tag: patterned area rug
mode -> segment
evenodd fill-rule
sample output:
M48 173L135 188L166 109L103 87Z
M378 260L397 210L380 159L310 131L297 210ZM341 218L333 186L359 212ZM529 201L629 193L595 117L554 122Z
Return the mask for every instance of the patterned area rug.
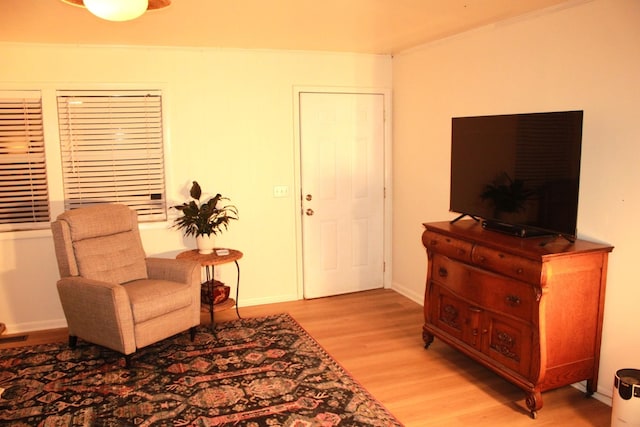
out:
M71 351L66 344L55 344L0 350L0 387L5 389L0 398L0 425L23 426L271 426L305 427L310 426L402 426L397 420L324 351L318 343L287 313L262 318L246 319L216 324L215 334L207 327L199 327L195 342L191 342L187 332L140 350L134 355L130 369L124 368L124 359L116 352L80 341L76 349Z

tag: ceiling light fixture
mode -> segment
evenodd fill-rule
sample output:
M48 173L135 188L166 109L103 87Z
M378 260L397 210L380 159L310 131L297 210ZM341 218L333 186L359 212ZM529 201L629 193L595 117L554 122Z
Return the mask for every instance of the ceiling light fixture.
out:
M85 7L94 15L103 19L113 21L126 21L138 18L146 11L167 7L171 4L171 0L61 0L64 2L76 6Z
M102 19L114 21L125 21L134 19L139 17L147 10L148 4L148 0L84 0L84 4L89 11Z

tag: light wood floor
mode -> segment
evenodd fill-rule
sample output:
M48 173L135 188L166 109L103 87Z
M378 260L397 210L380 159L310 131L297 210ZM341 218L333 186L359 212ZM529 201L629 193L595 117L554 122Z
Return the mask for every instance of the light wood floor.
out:
M544 406L539 412L536 420L529 418L524 399L524 394L517 388L436 339L428 350L424 349L421 336L422 314L421 306L391 290L377 290L334 297L240 308L240 313L244 318L288 312L347 370L376 398L381 402L406 426L475 426L544 427L548 426L601 427L610 426L611 408L593 398L585 398L582 392L569 386L543 394ZM0 343L0 348L66 340L66 330L29 333L26 341L15 343ZM235 319L235 310L216 313L216 321ZM208 315L203 315L203 322L208 322Z

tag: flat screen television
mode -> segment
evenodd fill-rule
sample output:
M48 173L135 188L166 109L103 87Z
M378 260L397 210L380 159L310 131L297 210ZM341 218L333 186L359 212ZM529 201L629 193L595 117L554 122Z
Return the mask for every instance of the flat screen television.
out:
M569 238L576 236L582 134L583 111L550 112L464 117L452 117L450 211L461 214L456 220L467 215L481 221L484 227L523 237L557 234Z

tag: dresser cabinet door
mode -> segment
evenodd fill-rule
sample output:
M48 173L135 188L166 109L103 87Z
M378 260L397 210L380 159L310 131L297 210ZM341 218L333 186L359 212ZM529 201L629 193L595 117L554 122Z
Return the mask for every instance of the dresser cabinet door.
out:
M490 357L494 361L519 374L526 378L530 378L532 374L531 370L532 368L533 332L532 328L529 324L511 319L489 311L484 311L482 322L482 334L483 338L481 351Z
M430 309L430 323L450 336L479 350L481 343L481 329L480 329L482 310L478 307L466 302L436 283L433 283L430 301L429 305Z

